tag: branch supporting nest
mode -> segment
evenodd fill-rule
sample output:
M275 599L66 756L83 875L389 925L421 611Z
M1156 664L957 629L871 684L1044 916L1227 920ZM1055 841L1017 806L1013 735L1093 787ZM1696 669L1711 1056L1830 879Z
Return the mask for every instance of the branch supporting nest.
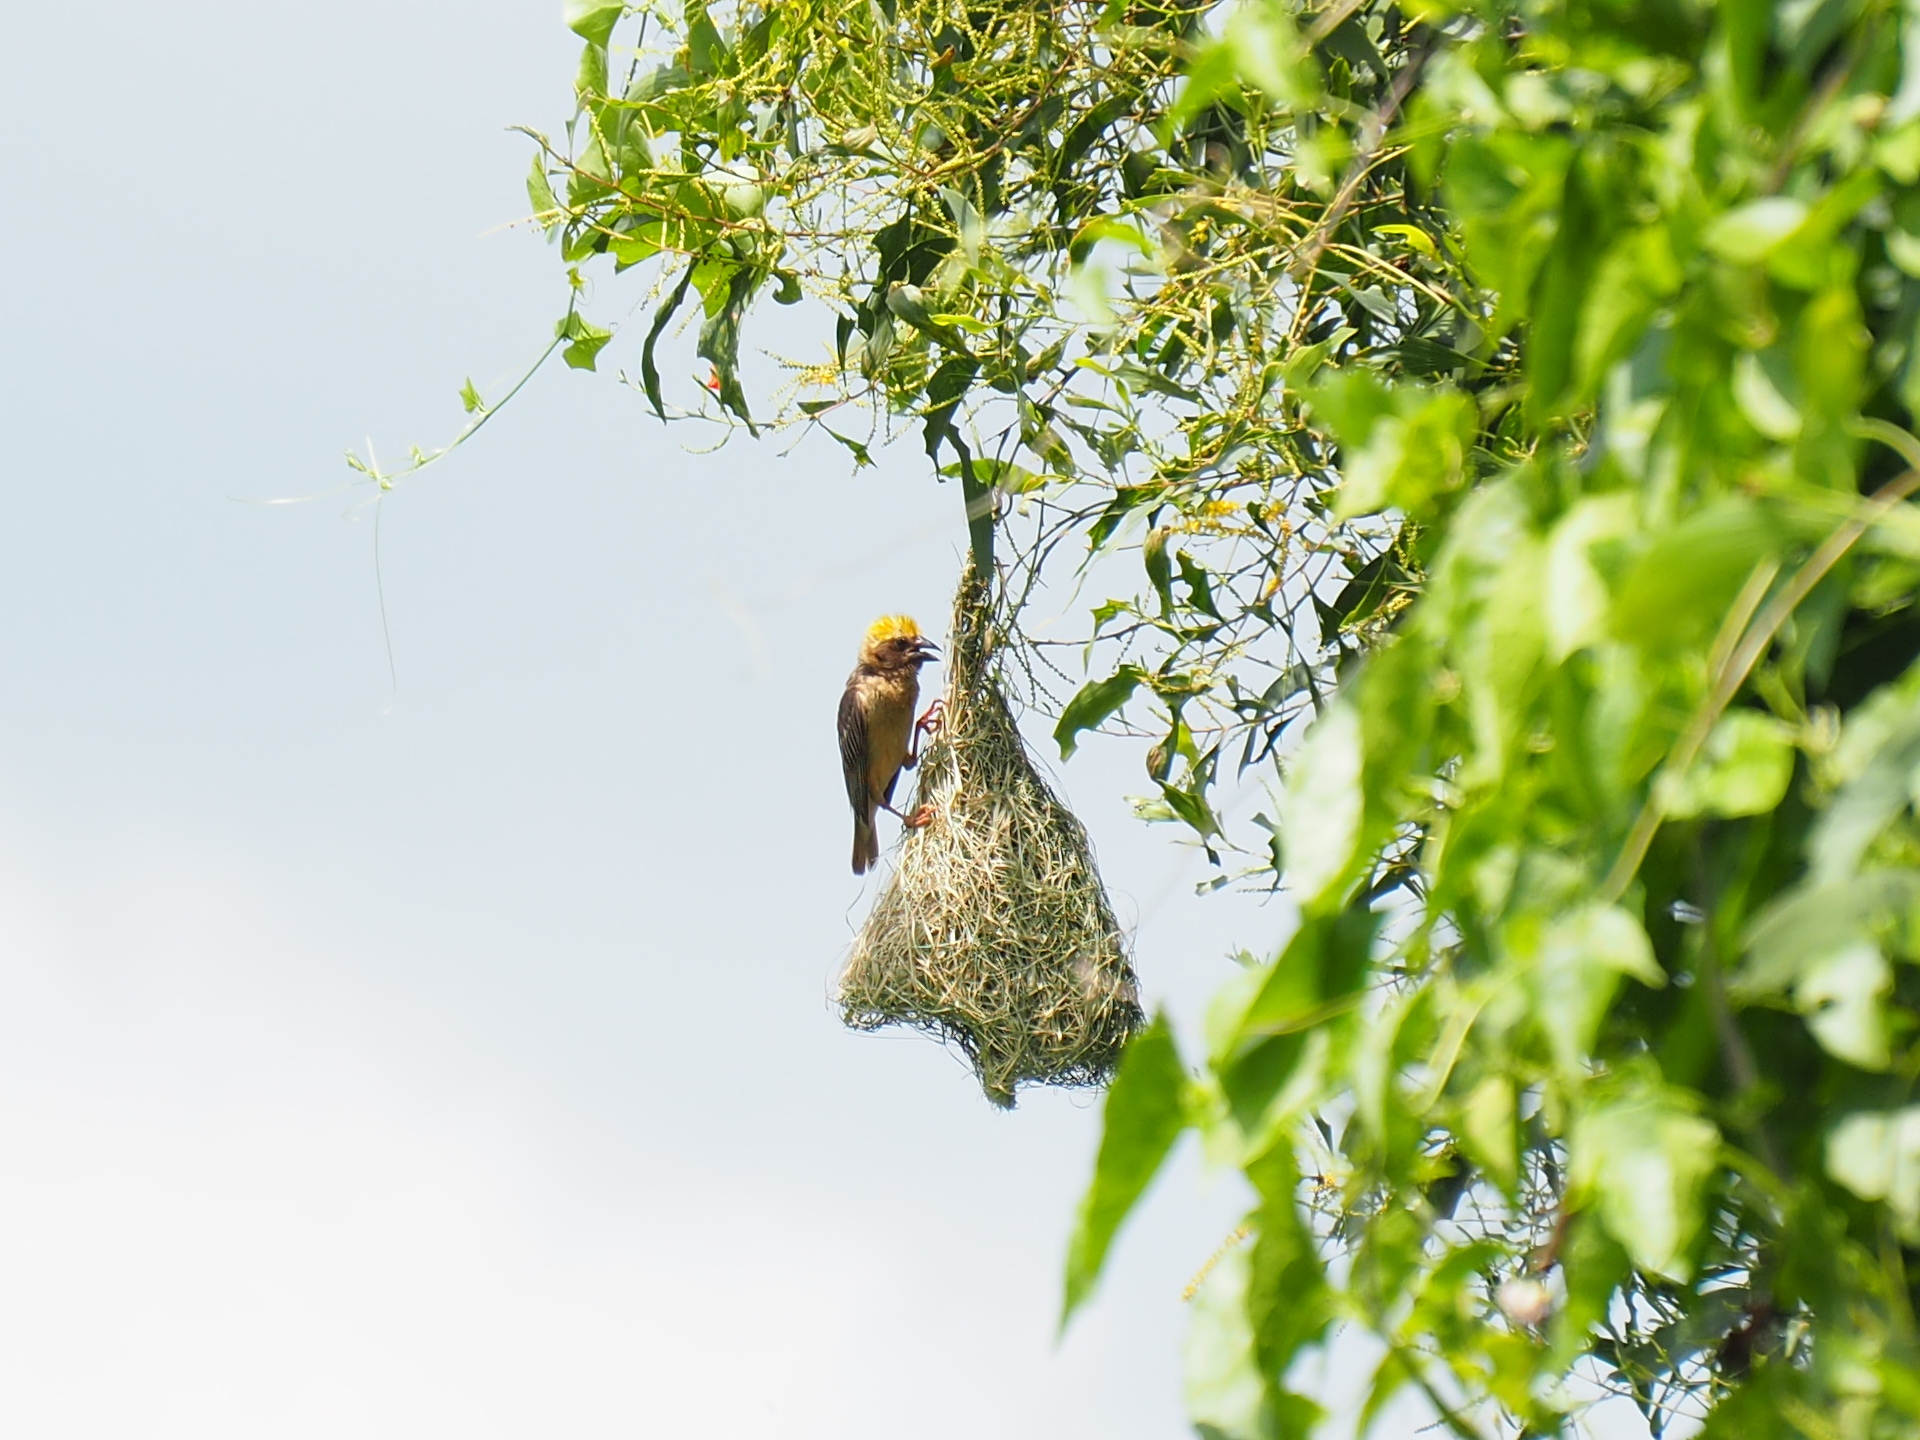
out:
M839 999L845 1023L861 1031L902 1024L953 1043L966 1054L989 1101L1010 1108L1021 1083L1095 1087L1108 1081L1126 1040L1144 1021L1124 940L1100 882L1085 829L1050 789L1025 749L994 672L993 612L987 576L971 564L955 597L943 727L922 758L915 804L931 811L930 823L906 834L893 872L863 927L841 977Z

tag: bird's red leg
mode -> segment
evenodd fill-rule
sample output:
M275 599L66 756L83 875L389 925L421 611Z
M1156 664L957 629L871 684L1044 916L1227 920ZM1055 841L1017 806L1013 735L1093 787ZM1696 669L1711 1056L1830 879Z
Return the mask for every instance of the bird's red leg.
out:
M918 764L920 743L923 737L930 739L937 735L943 723L944 702L936 698L916 723L910 737L910 749L902 768L912 768ZM935 812L932 806L923 804L910 815L902 815L895 811L909 830L923 828L933 820Z
M914 769L918 763L922 737L930 739L937 734L943 722L944 702L936 699L916 723L910 735L909 751L902 762L902 769Z
M923 737L930 740L938 735L944 724L944 701L936 698L913 726L911 756L917 761L920 743Z
M904 826L909 829L925 828L935 818L936 812L930 804L923 804L910 814L903 813L888 803L881 807L901 820Z

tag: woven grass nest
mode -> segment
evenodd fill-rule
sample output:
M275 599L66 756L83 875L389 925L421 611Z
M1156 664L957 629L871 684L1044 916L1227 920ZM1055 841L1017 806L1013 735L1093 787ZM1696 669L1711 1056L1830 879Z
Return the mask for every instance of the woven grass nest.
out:
M858 936L840 980L839 1000L845 1024L864 1031L899 1024L953 1043L967 1056L989 1101L1009 1109L1022 1083L1096 1087L1109 1079L1127 1037L1144 1022L1121 933L1097 873L1085 829L1037 773L994 675L991 607L987 579L971 568L960 584L949 638L943 726L921 756L914 806L928 806L933 818L922 828L905 832L892 873Z

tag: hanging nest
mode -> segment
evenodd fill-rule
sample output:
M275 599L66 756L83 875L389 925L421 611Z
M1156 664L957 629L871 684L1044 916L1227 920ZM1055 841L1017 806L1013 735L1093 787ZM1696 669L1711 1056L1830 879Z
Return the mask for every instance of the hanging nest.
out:
M922 756L915 804L932 811L926 826L906 833L890 878L857 938L841 978L839 998L845 1023L860 1031L901 1024L954 1043L967 1055L989 1101L1010 1108L1020 1083L1094 1087L1109 1080L1126 1039L1144 1021L1123 939L1099 879L1084 828L1055 795L1030 760L992 671L991 611L987 580L971 566L956 596L941 729Z

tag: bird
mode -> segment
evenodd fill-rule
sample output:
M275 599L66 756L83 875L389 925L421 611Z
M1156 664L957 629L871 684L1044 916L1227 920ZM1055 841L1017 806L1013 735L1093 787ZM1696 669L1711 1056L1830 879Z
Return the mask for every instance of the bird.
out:
M913 748L919 669L937 656L937 647L922 635L914 619L903 615L886 615L875 621L864 634L857 664L847 681L838 710L838 738L848 796L854 815L852 872L861 875L878 862L879 848L874 825L879 808L899 816L891 797L900 771L917 763ZM900 817L910 825L925 822L918 817Z

